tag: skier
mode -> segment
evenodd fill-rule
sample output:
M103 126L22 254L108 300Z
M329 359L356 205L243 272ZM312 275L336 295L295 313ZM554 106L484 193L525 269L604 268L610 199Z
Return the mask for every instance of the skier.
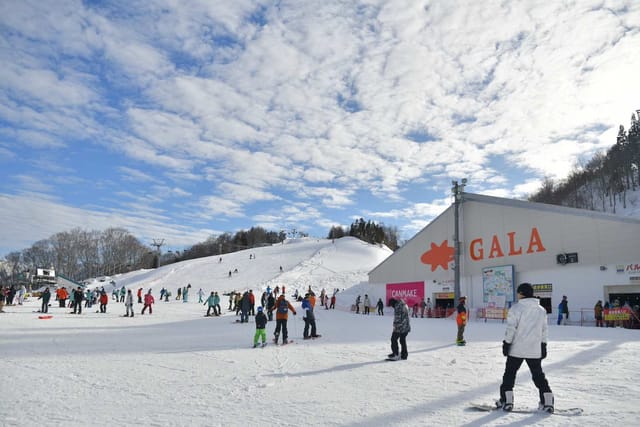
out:
M358 295L355 302L355 313L358 314L359 314L359 306L361 301L361 297L362 296Z
M411 330L408 307L404 301L391 298L389 301L389 306L393 307L394 311L393 328L391 339L391 347L392 353L388 355L388 359L395 361L402 359L402 360L406 360L408 356L408 351L406 341L406 337ZM398 340L400 342L401 350L399 353Z
M283 292L278 298L276 302L274 307L272 307L271 311L276 310L276 328L274 334L274 342L277 344L280 333L282 332L282 338L283 336L282 344L288 344L288 331L287 329L288 311L291 310L295 316L296 312L294 308L285 298L285 294Z
M456 343L457 345L462 346L466 344L466 342L464 339L464 333L465 327L467 323L467 311L465 306L466 300L466 296L461 296L459 299L459 303L457 307L457 315L456 320L458 329Z
M202 288L199 288L198 295L198 302L201 303L203 302L204 290L203 292Z
M143 290L144 289L140 287L137 291L137 294L138 304L142 304L143 302L142 296ZM160 299L162 299L162 295L164 290L164 287L163 290L162 289L161 294ZM125 301L126 303L126 300Z
M130 289L128 291L127 289L127 294L125 300L126 313L124 317L134 317L133 304L133 295ZM139 294L140 292L141 287L138 291Z
M150 289L149 289L147 294L145 294L144 299L144 306L142 310L141 315L144 315L146 308L149 308L149 314L152 314L152 305L155 301L153 295L151 294L152 290Z
M266 344L266 330L267 318L263 312L263 307L259 306L257 309L257 313L255 317L256 329L254 336L254 343L253 348L257 347L259 339L261 339L263 348Z
M303 334L303 339L308 339L315 338L319 337L316 332L316 327L315 316L313 311L313 307L310 301L310 296L307 292L302 302L302 309L305 311L303 315L303 319L305 323ZM311 327L311 332L309 336L309 327Z
M381 316L385 315L384 314L384 304L381 298L380 297L377 303L377 314Z
M124 302L126 294L126 290L125 286L122 286L120 290L120 298L119 302Z
M368 295L369 294L365 294L364 301L364 309L363 314L369 315L370 313L370 301Z
M554 413L554 397L541 366L541 361L547 357L547 337L548 331L546 310L540 305L538 300L533 295L533 287L528 283L521 283L517 289L517 297L519 301L511 307L508 313L507 326L503 343L503 355L507 357L504 375L500 389L500 399L496 401L496 406L501 408L505 411L511 411L513 407L513 389L517 372L523 361L526 361L531 373L534 384L538 388L540 401L539 408L546 412Z

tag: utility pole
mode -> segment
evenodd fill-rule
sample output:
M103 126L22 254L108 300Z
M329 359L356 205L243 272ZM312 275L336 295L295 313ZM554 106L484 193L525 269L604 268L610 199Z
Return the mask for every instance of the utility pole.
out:
M459 224L459 207L463 199L464 186L465 187L468 179L463 178L459 184L457 180L452 180L452 187L451 191L454 196L454 307L461 295L460 284L460 247Z

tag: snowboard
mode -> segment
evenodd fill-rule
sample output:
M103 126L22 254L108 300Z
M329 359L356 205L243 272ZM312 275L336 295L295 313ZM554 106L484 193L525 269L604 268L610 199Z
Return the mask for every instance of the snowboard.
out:
M556 415L565 416L577 416L583 414L583 409L575 407L576 408L562 408L564 409L555 408L554 413L549 413L541 410L537 408L518 407L514 407L513 411L503 411L502 408L497 407L494 405L486 404L472 403L468 406L472 410L489 412L494 411L499 411L505 413L505 414L510 412L514 413L527 414Z
M267 345L266 341L265 343L254 345L253 348L263 348L267 346Z
M274 341L275 345L279 346L286 345L294 343L294 341L293 340L289 340L285 343L278 344L278 342Z
M54 318L53 317L53 315L43 314L44 315L39 315L38 318L41 319L45 320L50 319Z

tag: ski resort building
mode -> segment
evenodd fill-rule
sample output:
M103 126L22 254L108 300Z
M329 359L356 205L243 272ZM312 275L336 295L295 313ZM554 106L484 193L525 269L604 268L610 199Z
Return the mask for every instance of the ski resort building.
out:
M640 305L640 220L592 211L467 193L461 193L458 217L460 252L460 293L467 297L467 305L472 315L494 317L487 314L494 312L503 313L515 299L515 290L520 282L530 282L534 287L536 295L549 313L557 314L558 306L564 294L568 297L571 321L575 323L593 317L593 307L598 300ZM369 273L369 283L418 290L414 297L430 298L434 308L454 307L456 303L454 296L455 205L452 205L398 250Z

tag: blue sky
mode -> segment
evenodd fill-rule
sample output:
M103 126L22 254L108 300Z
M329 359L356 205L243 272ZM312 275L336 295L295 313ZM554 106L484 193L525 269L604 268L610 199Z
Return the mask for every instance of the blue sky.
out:
M628 125L632 112L640 108L640 2L634 0L558 2L530 1L304 1L68 1L0 1L0 210L0 255L27 248L36 241L76 227L93 231L124 226L144 243L165 238L166 249L181 249L217 234L260 226L273 231L297 229L324 238L332 225L347 226L359 216L399 228L402 238L410 238L451 203L451 179L468 178L467 191L521 199L538 188L544 177L564 178L573 166L614 143L619 124Z

